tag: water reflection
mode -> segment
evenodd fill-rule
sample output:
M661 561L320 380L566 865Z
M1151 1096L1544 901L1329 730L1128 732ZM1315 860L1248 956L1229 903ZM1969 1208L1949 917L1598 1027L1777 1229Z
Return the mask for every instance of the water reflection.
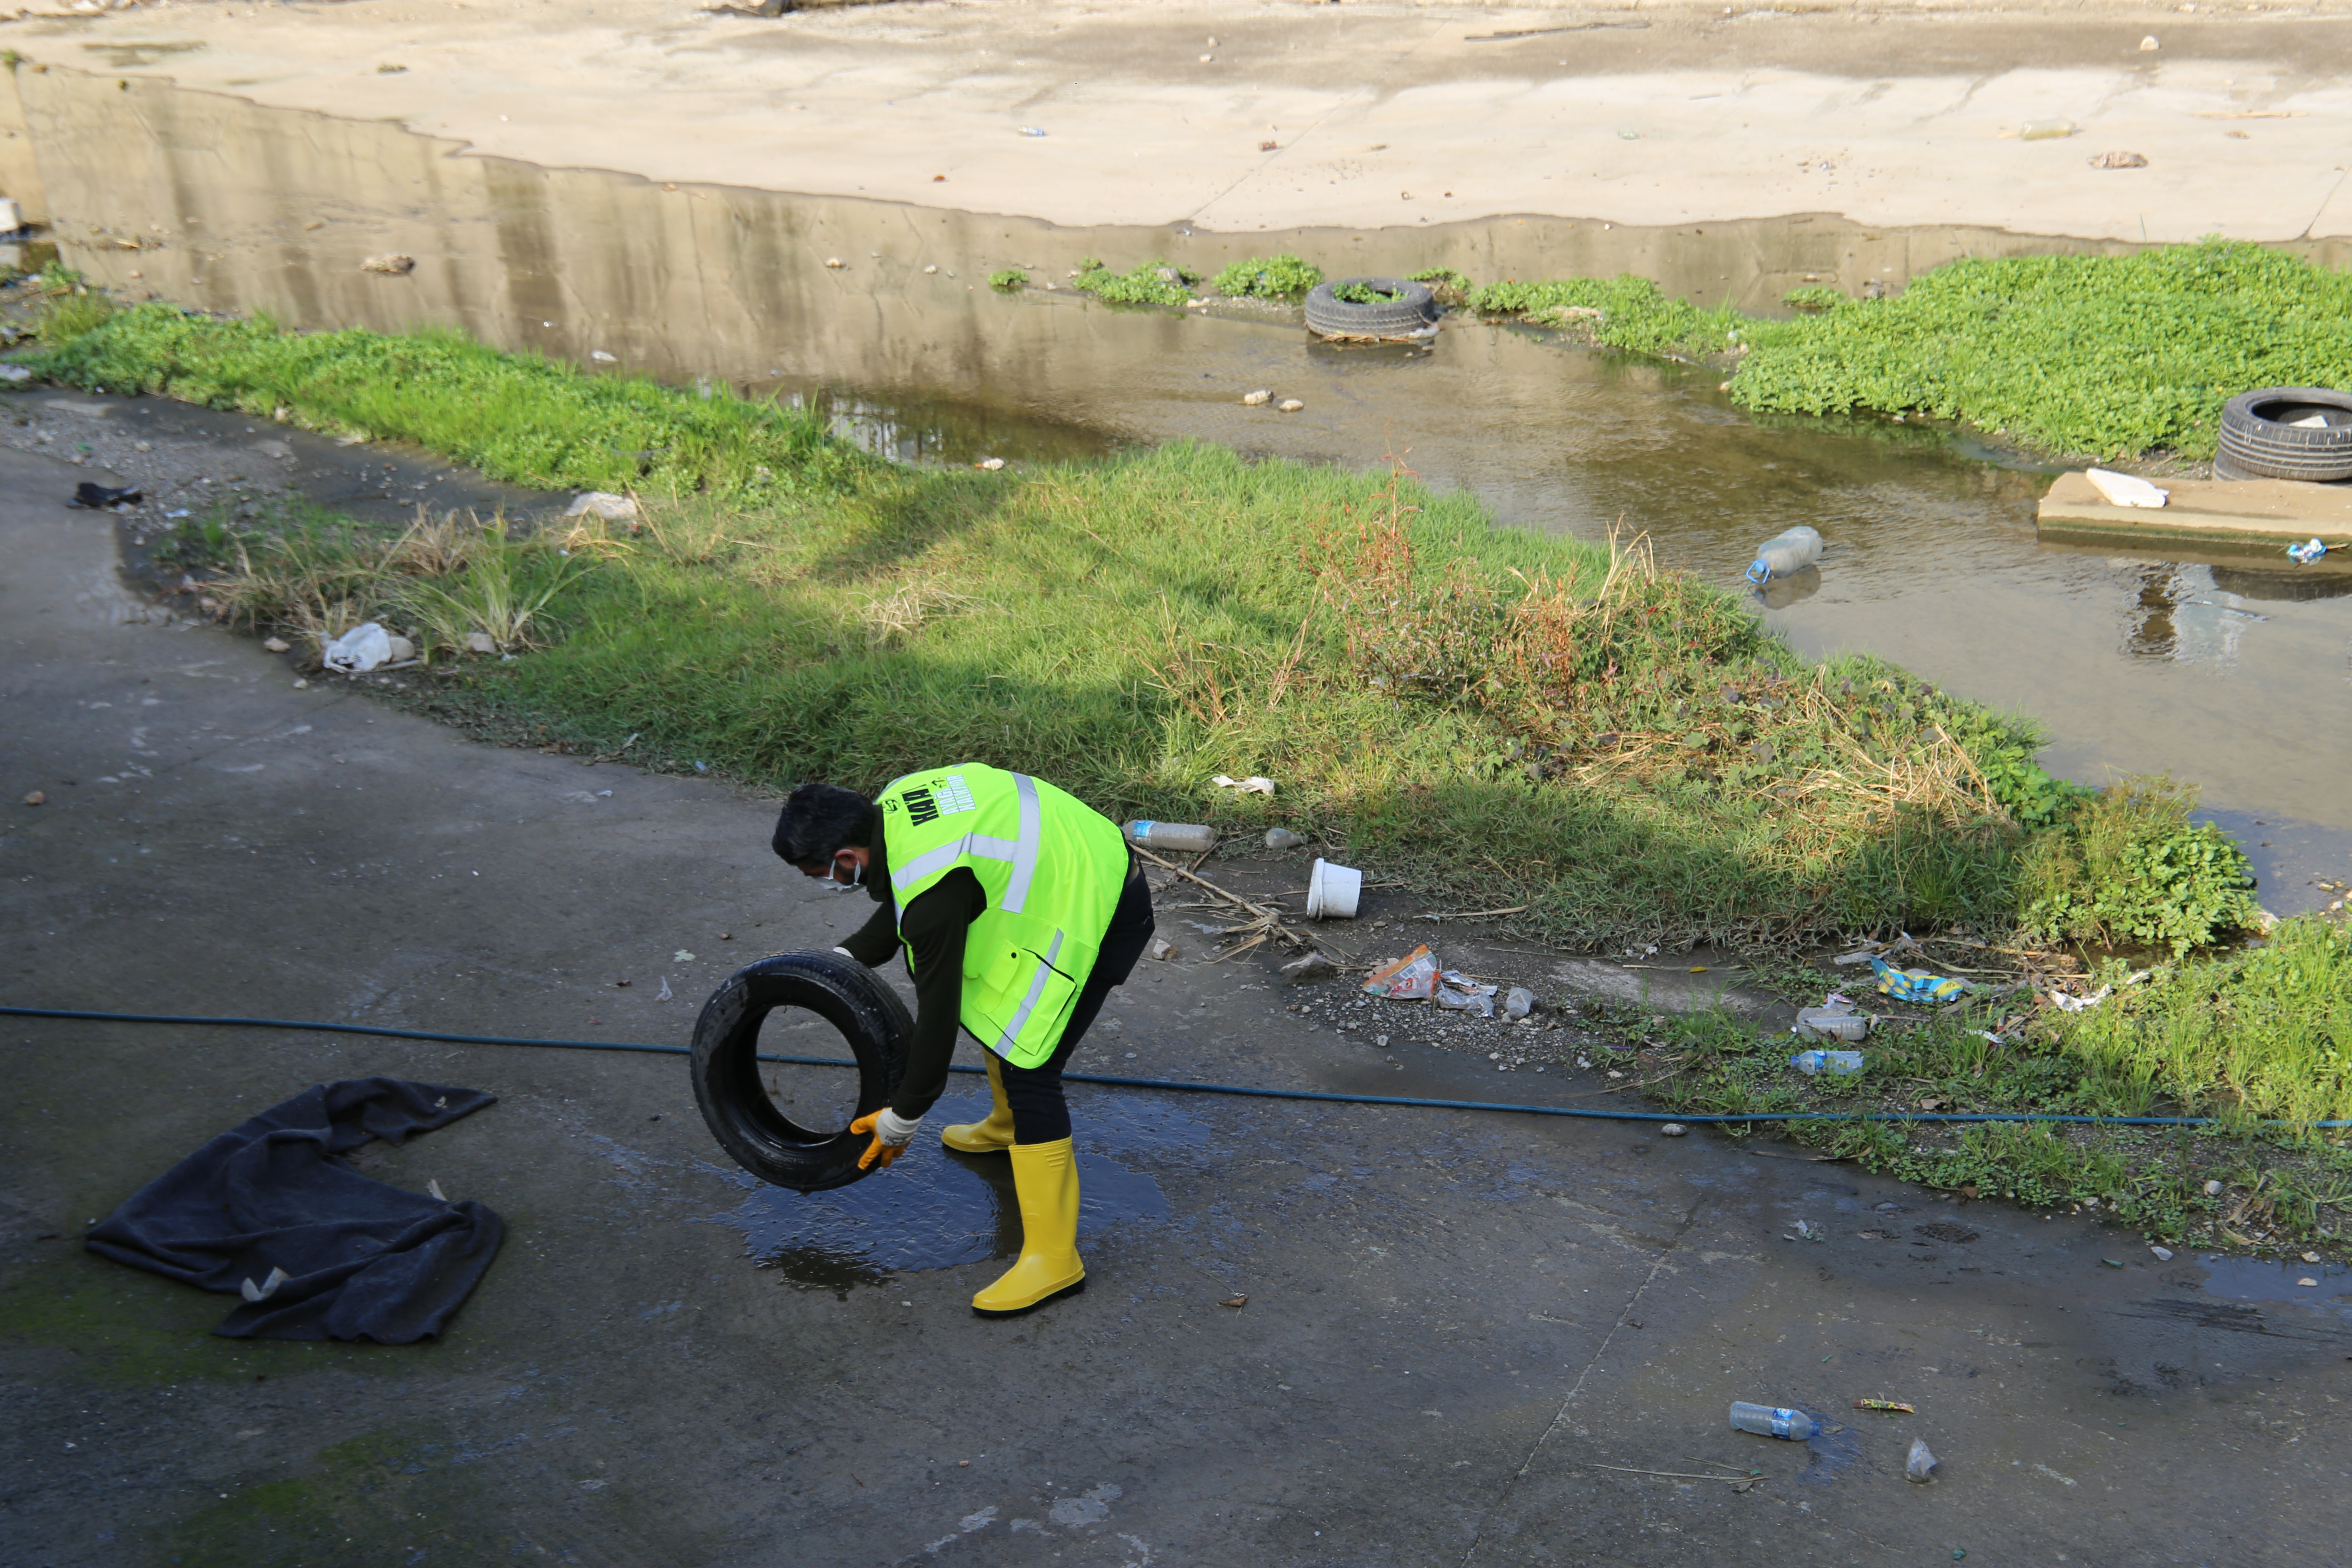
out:
M749 1256L800 1286L845 1293L856 1285L885 1283L896 1272L941 1268L1017 1256L1023 1233L1008 1160L1001 1156L965 1156L946 1152L934 1135L921 1136L888 1170L842 1188L805 1194L769 1185L745 1173L729 1174L747 1194L740 1205L713 1218L743 1233ZM1083 1147L1098 1141L1113 1147L1150 1146L1166 1132L1149 1105L1134 1119L1122 1114L1120 1106L1137 1104L1134 1096L1091 1099L1079 1120L1080 1238L1097 1235L1117 1223L1167 1218L1169 1205L1153 1177ZM990 1110L986 1097L959 1097L939 1100L926 1126L979 1120Z

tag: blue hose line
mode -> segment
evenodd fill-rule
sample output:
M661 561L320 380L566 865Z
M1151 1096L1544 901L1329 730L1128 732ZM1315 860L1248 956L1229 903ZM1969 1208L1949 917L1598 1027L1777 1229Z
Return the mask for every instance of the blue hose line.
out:
M1951 1124L2012 1123L2189 1127L2217 1125L2220 1119L2209 1117L2124 1117L2051 1113L1767 1111L1717 1114L1683 1114L1287 1089L1065 1072L1064 1081L1122 1088L1282 1100L1513 1113L1620 1121L1699 1124L1811 1121L1848 1121ZM0 1016L100 1022L281 1029L403 1038L443 1043L689 1055L689 1047L658 1044L476 1036L362 1025L258 1018L126 1014L0 1005ZM855 1060L759 1053L756 1060L784 1065L856 1068ZM2330 1130L2352 1127L2352 1120L2300 1123L2269 1119L2255 1125ZM983 1074L984 1068L950 1063L951 1072Z

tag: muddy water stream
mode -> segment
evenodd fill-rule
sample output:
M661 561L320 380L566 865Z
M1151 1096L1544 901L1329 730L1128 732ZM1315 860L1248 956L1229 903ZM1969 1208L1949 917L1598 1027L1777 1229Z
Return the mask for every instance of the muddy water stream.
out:
M268 310L293 327L459 325L492 342L665 377L821 400L847 435L908 460L1048 459L1190 436L1295 458L1372 468L1393 453L1432 483L1474 490L1507 523L1600 541L1616 525L1649 535L1660 563L1734 586L1756 542L1798 521L1818 526L1831 545L1823 567L1764 606L1771 624L1808 655L1865 649L2047 725L2053 769L2086 782L2162 769L2203 786L2208 805L2254 853L2267 906L2286 913L2328 898L2312 880L2352 873L2352 572L2293 569L2282 556L2110 556L2040 543L2032 507L2047 476L1946 431L1888 423L1757 420L1729 405L1712 374L1633 363L1517 329L1454 321L1427 353L1314 346L1289 313L1125 311L1044 287L1010 298L988 289L989 270L1024 262L1043 284L1092 253L1122 267L1155 255L1204 273L1240 255L1292 249L1335 273L1453 264L1479 278L1635 270L1687 297L1766 308L1799 281L1893 285L1954 257L2084 247L1992 231L1866 231L1828 216L1646 231L1533 217L1402 232L1206 235L1179 229L1070 230L1024 220L730 189L672 188L594 171L544 170L482 157L402 131L61 70L19 77L22 110L68 261L117 288L216 310ZM416 258L404 278L360 271L361 258L391 250ZM1260 385L1307 405L1289 416L1238 401ZM2304 249L2338 266L2340 246Z

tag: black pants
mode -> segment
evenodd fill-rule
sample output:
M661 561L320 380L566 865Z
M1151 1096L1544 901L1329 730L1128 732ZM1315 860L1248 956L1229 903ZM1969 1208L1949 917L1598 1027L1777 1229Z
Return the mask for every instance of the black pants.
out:
M1098 1013L1111 989L1124 983L1145 950L1155 928L1149 887L1139 867L1131 861L1129 874L1101 944L1094 969L1077 996L1064 1034L1052 1055L1038 1066L1024 1068L1000 1058L997 1064L1014 1123L1014 1142L1024 1144L1053 1142L1071 1137L1072 1127L1065 1099L1062 1075L1069 1058Z

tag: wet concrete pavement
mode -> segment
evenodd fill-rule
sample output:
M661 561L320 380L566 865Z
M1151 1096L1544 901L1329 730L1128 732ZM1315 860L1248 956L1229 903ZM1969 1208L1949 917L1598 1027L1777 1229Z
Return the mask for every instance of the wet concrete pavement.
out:
M393 1563L1586 1563L1769 1558L1842 1563L2313 1563L2331 1556L2352 1461L2352 1281L2154 1257L2137 1237L1982 1203L1960 1206L1793 1151L1601 1123L1078 1089L1074 1104L1099 1210L1086 1294L1012 1323L975 1321L965 1305L1009 1243L1000 1174L929 1148L824 1211L745 1187L703 1133L678 1060L326 1037L5 1020L12 1091L0 1112L0 1370L13 1418L0 1433L7 1559L44 1564ZM485 1033L683 1042L700 996L740 961L826 940L865 913L780 872L764 847L771 805L713 784L480 745L338 687L307 687L250 641L155 617L117 585L110 521L55 503L88 468L0 451L0 811L1 992L11 1004L368 1021ZM86 1225L207 1137L315 1080L379 1073L489 1089L499 1105L362 1164L383 1180L486 1201L509 1223L506 1249L444 1341L406 1348L232 1342L207 1334L228 1303L98 1260L74 1245ZM1283 1011L1287 994L1247 965L1144 964L1079 1065L1140 1075L1398 1094L1549 1099L1592 1087L1412 1047L1380 1052ZM1833 1428L1801 1447L1728 1432L1723 1411L1740 1396L1809 1406ZM859 1247L950 1230L950 1267ZM1914 1435L1943 1460L1934 1485L1902 1479ZM1915 1415L1863 1417L1853 1399L1908 1401Z

